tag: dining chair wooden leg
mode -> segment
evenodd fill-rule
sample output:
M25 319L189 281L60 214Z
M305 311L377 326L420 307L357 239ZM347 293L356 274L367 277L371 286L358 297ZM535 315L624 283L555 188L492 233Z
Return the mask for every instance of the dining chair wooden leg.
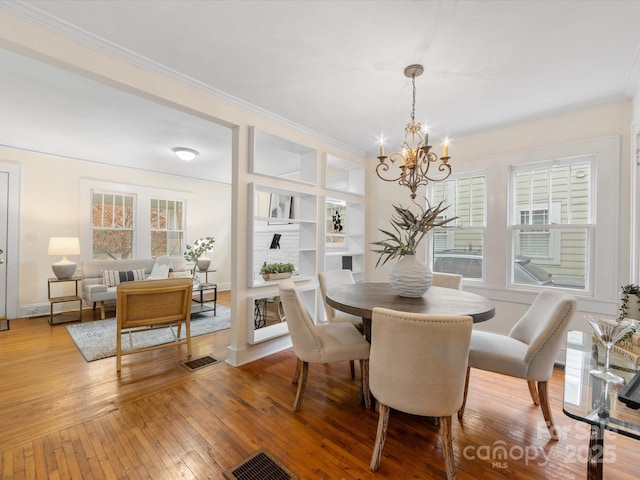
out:
M360 361L360 365L362 381L362 387L365 405L366 409L371 410L371 397L369 385L369 359L364 359Z
M302 362L302 377L298 383L298 387L296 397L293 408L293 411L298 411L300 407L302 396L305 390L308 373L308 362Z
M447 478L449 480L457 480L457 477L455 469L455 460L453 450L452 427L452 416L444 416L440 418L440 429L442 446Z
M390 408L382 403L378 402L379 410L379 418L375 443L370 465L370 471L376 472L380 464L381 456L386 437Z
M355 379L355 363L352 359L350 362L351 379Z
M550 435L553 440L559 440L559 437L556 426L555 426L549 402L549 398L547 388L547 381L537 381L538 391L538 395L543 416L550 434Z
M527 382L529 390L530 395L532 400L535 405L539 405L540 403L537 387L535 381L528 380Z
M302 365L302 361L300 359L296 358L296 366L293 378L292 379L292 384L297 384L300 374Z
M464 391L462 404L458 411L458 420L462 420L466 404L470 375L470 367L467 367L467 368Z

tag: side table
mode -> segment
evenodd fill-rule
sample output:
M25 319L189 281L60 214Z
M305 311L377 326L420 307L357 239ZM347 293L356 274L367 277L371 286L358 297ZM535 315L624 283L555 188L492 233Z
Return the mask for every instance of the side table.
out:
M199 293L199 299L193 297L191 301L195 302L191 309L192 314L202 313L208 311L214 311L214 317L217 313L217 284L213 284L203 283L193 288L193 293L195 294ZM213 291L213 299L209 300L204 299L204 291ZM211 302L213 303L213 307L205 304Z
M70 322L79 321L82 319L82 299L78 294L78 283L81 279L81 277L72 277L67 279L49 278L48 281L48 297L50 304L50 309L49 322L51 325ZM75 295L55 296L51 295L52 284L66 283L67 282L75 282ZM68 302L78 302L78 316L66 314L63 312L53 315L54 304L65 303Z

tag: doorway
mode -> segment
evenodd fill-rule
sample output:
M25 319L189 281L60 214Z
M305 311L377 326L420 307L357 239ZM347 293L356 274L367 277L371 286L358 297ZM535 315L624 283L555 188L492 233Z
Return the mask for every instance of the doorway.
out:
M18 225L20 170L18 165L0 163L0 331L9 329L9 318L17 318L18 292L18 250L19 240Z

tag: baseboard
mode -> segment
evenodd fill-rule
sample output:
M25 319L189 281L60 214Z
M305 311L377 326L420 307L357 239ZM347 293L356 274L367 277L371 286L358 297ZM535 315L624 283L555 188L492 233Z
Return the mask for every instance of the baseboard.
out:
M20 307L20 313L19 318L26 318L33 317L48 316L50 313L50 305L47 301L47 303L36 304L26 305Z

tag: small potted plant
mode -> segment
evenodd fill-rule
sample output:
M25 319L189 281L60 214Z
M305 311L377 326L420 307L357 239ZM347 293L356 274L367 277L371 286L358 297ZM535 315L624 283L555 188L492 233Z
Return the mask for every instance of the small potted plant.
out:
M273 263L267 264L265 261L260 270L261 275L265 281L282 279L291 277L295 269L293 263Z
M632 284L628 284L621 287L620 294L619 319L630 318L640 320L640 285Z

